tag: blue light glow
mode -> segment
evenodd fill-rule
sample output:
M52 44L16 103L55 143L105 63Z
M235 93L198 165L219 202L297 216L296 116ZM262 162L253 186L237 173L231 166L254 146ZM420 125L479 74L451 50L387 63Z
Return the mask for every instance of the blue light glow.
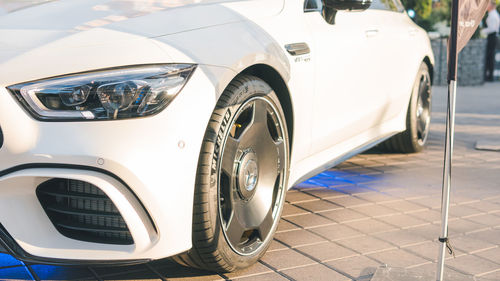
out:
M410 9L407 11L408 16L413 19L414 18L416 14L414 10Z
M4 267L18 266L22 266L22 265L18 260L7 254L0 253L0 269Z

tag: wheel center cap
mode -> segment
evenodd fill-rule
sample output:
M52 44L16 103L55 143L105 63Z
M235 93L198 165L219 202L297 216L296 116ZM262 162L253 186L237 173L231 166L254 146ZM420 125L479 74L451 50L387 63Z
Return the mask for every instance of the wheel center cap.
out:
M238 188L238 192L243 199L249 199L254 193L257 185L259 174L257 158L255 153L251 150L246 150L243 154L240 159L238 166L237 182Z

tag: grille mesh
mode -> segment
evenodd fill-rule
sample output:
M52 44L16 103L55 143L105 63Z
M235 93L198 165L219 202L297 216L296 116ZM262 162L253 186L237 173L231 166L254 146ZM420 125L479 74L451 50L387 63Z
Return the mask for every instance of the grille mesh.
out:
M89 183L77 180L61 179L56 178L42 183L37 189L37 195L40 202L53 224L60 233L67 237L78 240L99 243L128 245L134 243L129 230L117 208L105 193L95 186Z

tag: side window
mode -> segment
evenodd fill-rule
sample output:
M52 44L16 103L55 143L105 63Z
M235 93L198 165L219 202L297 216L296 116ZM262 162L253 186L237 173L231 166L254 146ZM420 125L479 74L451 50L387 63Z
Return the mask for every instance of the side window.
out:
M304 5L304 11L306 12L321 11L322 7L322 3L321 0L305 0Z
M370 9L384 10L391 11L399 11L398 7L397 7L395 2L392 0L372 0L372 5L371 3Z

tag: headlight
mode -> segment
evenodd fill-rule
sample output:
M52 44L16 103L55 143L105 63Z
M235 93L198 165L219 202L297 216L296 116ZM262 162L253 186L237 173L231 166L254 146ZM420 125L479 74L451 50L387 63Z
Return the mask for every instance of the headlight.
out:
M42 120L53 120L57 121L74 120L105 120L131 118L147 116L160 112L176 97L188 80L197 65L188 64L167 64L163 65L151 65L104 70L52 78L44 80L14 85L8 88L35 118Z

